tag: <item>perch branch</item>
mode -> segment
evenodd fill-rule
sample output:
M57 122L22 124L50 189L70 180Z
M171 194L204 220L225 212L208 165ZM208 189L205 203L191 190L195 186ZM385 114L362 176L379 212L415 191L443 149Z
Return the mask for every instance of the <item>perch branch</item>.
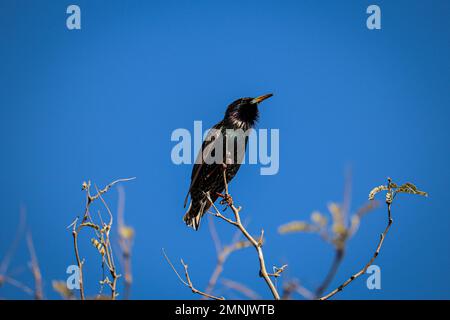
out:
M263 231L259 240L255 240L246 229L241 221L240 213L239 215L240 208L235 207L232 198L228 192L228 185L226 175L226 166L223 170L223 175L225 186L225 194L223 197L223 203L226 203L227 205L232 211L234 215L235 219L234 221L223 216L214 204L212 200L208 194L207 195L208 199L215 211L214 215L237 227L248 241L253 245L257 252L260 268L260 276L264 279L270 290L273 296L277 300L281 299L280 298L279 294L270 277L267 271L265 264L264 256L262 248Z
M214 226L214 222L211 218L209 221L210 230L217 252L217 263L208 283L208 285L205 291L207 294L211 294L216 285L220 275L223 273L224 265L229 256L234 252L251 246L252 244L248 241L241 241L237 240L231 244L226 246L221 246L219 237Z

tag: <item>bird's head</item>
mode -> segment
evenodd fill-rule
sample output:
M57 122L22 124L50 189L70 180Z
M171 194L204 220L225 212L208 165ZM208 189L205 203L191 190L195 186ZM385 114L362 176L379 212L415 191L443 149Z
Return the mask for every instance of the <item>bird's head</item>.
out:
M230 122L234 126L246 130L253 127L259 117L258 104L264 100L270 98L274 94L267 94L254 98L247 97L238 99L229 105L225 113L224 120Z

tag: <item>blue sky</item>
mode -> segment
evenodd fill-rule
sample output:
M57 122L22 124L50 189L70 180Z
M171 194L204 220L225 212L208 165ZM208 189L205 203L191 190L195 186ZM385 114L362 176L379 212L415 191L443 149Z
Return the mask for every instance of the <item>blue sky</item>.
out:
M192 129L194 120L202 120L206 128L220 120L227 105L237 98L273 92L275 96L261 106L260 128L280 129L280 170L276 176L260 176L258 166L244 166L230 187L252 234L264 228L266 236L265 252L268 266L290 264L285 276L298 278L311 289L320 284L333 258L333 250L315 235L277 235L278 226L292 220L307 219L313 210L326 211L327 202L342 200L345 168L352 167L353 176L352 210L364 203L371 188L384 183L388 175L398 182L412 181L430 194L429 198L401 195L393 206L394 223L377 262L382 271L382 290L367 290L364 275L335 297L341 299L448 299L450 290L450 219L447 197L450 178L448 142L450 63L449 1L376 1L382 11L382 29L373 31L366 29L366 9L373 1L153 1L76 1L82 12L82 29L70 31L65 27L67 1L1 1L0 6L0 142L1 148L0 256L4 256L18 222L20 205L25 204L44 278L46 297L57 298L51 287L52 279L66 279L65 268L75 262L70 232L65 228L82 212L85 200L79 186L87 178L101 186L117 178L136 176L136 180L125 184L127 222L136 229L133 263L132 298L198 298L180 284L160 252L163 247L175 263L181 257L189 264L192 278L198 287L204 289L215 264L215 251L205 222L197 233L182 223L184 197L188 189L191 166L175 166L170 160L172 130L179 128ZM367 262L386 223L384 206L366 217L357 235L350 241L347 256L332 286L336 286ZM271 297L262 280L257 277L257 261L252 248L230 257L223 276L243 283L267 298ZM100 264L87 236L81 248L86 259L87 292L97 293ZM26 245L23 240L10 267L24 283L33 283L28 271L20 271L27 263ZM18 290L7 286L0 288L0 297L28 298ZM218 220L217 228L225 243L235 232ZM114 189L105 198L116 209L117 193Z

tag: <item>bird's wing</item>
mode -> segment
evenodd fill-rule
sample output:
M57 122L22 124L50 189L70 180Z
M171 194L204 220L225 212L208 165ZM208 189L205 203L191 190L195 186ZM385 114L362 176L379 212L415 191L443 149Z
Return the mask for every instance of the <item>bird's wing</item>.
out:
M191 177L191 183L187 194L184 203L184 207L186 206L189 195L191 190L198 178L202 168L205 163L203 158L203 154L210 158L211 154L211 151L215 149L217 142L223 143L221 139L216 139L220 136L222 127L224 123L220 122L211 128L202 144L201 150L199 150L192 172Z

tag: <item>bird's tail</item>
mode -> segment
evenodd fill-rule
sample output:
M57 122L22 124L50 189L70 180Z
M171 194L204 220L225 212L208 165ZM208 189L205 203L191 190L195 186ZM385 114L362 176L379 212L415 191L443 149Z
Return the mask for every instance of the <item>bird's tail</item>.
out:
M195 230L198 230L200 223L201 219L203 216L211 206L210 201L206 198L204 198L199 201L195 201L191 199L188 210L187 211L183 218L183 220L186 224L187 225L191 227Z

